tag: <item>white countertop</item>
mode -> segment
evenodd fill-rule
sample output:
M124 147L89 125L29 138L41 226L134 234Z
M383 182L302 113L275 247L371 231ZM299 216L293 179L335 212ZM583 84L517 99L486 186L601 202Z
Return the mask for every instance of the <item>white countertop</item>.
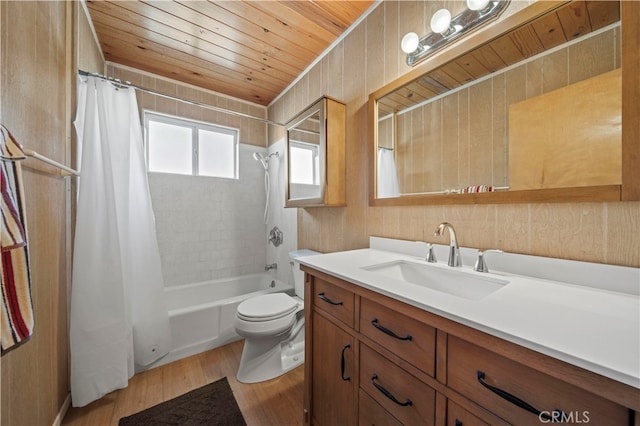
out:
M506 286L479 300L470 300L381 275L362 268L382 263L401 260L426 263L422 257L370 248L300 258L300 263L350 282L468 326L640 389L640 297L636 294L626 293L544 279L533 278L502 272L477 273L469 265L456 269L473 274L511 281ZM440 263L428 265L438 268L449 268L439 255ZM632 269L632 281L636 277Z

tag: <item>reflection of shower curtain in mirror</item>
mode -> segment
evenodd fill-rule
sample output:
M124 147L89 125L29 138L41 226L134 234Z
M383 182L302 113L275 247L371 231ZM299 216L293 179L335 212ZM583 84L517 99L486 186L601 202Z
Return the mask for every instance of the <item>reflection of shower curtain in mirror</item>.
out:
M163 277L145 165L141 130L134 88L117 88L109 81L89 77L78 84L78 108L75 122L81 153L81 175L78 194L70 314L71 388L73 406L83 406L113 390L125 387L134 372L134 364L148 365L170 350L170 332L167 312L163 296Z
M393 151L388 149L380 148L378 150L378 167L377 198L391 198L400 196L400 192L396 170Z

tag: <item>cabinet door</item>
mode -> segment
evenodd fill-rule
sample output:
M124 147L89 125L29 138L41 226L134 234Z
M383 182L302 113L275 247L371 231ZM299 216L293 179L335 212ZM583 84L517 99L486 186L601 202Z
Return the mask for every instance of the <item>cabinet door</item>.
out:
M321 316L316 314L313 320L313 336L312 397L312 414L315 424L325 426L342 425L346 426L355 424L355 415L354 338Z

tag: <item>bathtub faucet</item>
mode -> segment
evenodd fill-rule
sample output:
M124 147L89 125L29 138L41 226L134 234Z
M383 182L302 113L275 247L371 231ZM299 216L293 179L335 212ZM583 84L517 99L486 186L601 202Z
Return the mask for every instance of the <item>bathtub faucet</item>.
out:
M271 263L273 264L269 264L265 265L265 271L273 270L277 270L277 263Z

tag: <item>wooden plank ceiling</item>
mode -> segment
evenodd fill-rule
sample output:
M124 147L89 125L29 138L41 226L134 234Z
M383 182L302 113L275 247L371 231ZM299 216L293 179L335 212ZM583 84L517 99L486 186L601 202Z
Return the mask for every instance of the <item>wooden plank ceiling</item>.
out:
M260 104L267 105L355 21L373 4L373 0L351 1L316 0L270 1L201 1L115 1L87 0L87 6L106 60L135 68Z
M379 100L379 117L403 110L479 78L569 41L606 26L620 20L620 1L588 1L580 0L572 2L556 11L502 36L479 48L448 63Z

